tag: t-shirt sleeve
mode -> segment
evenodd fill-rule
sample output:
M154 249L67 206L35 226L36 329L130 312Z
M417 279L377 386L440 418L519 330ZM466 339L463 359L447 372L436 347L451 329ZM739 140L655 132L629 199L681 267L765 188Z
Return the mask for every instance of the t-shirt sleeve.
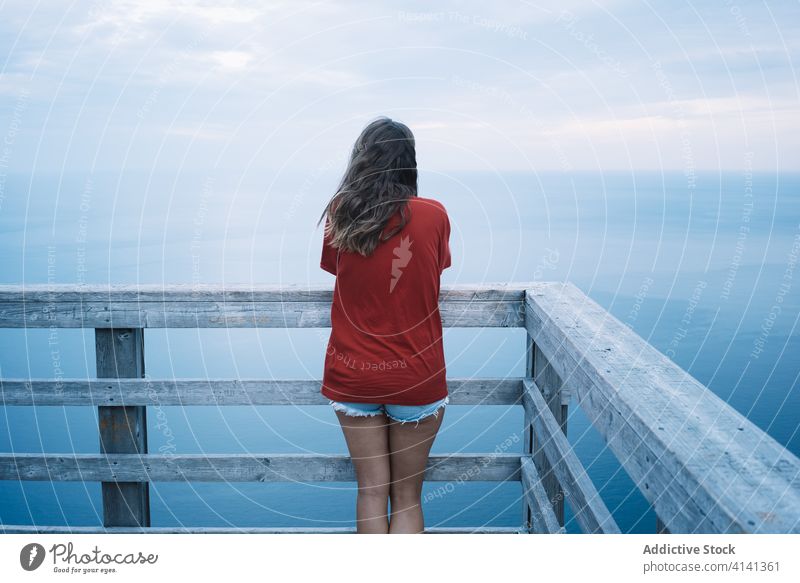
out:
M449 219L445 211L444 216L444 221L439 248L439 259L440 273L446 268L451 266L451 256L449 244L450 226Z
M338 255L338 250L331 246L329 237L326 232L323 237L323 241L320 265L322 269L336 276L337 261ZM328 221L326 218L326 230L327 232Z

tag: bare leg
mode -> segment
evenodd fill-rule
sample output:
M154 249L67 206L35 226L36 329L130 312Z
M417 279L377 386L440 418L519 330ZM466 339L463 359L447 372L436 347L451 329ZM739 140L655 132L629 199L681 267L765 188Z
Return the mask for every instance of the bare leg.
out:
M388 442L388 418L383 414L372 416L349 416L340 411L335 411L341 425L355 470L358 484L356 519L358 533L373 533L384 534L388 532L388 514L387 510L389 493L390 473Z
M424 473L431 447L442 422L445 407L441 407L436 415L431 415L423 419L419 423L413 422L402 423L390 420L389 437L391 472L391 485L390 494L391 504L390 533L424 533L424 522L421 504L421 496Z

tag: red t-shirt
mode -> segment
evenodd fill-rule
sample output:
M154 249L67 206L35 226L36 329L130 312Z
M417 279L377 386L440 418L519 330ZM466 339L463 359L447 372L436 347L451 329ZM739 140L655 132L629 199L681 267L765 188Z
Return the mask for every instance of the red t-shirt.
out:
M332 330L327 348L321 394L335 401L411 405L427 404L448 396L442 340L442 326L438 303L441 272L451 264L449 245L450 224L444 205L432 199L413 196L407 203L408 222L402 230L378 245L370 256L334 249L325 235L320 266L336 276L331 312ZM401 217L396 213L384 229L384 233L397 226Z

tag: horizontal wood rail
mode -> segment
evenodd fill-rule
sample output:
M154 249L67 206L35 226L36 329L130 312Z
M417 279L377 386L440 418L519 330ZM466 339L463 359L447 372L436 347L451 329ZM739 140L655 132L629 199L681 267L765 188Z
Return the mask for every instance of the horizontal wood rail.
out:
M238 405L328 405L328 400L320 394L321 380L196 379L108 379L14 379L0 380L0 404L24 406L36 405L101 406L135 405L139 406ZM451 403L463 405L508 405L521 403L524 378L484 378L451 378L447 380Z
M199 527L185 526L163 527L114 527L74 526L0 525L0 532L7 534L159 534L305 534L309 533L322 534L350 534L355 532L355 527ZM424 529L426 533L437 534L522 534L521 527L501 527L479 526L477 527L432 527Z
M0 285L0 328L30 328L55 326L65 328L300 328L329 327L332 290L329 286L260 286L256 288L239 286L151 285L105 287L64 285ZM444 326L473 327L524 327L524 286L442 286L440 297L440 312Z
M355 475L350 459L345 455L292 454L105 454L0 454L0 479L60 481L107 481L140 482L163 481L219 482L339 482L355 481ZM431 481L499 481L519 479L520 454L487 453L483 454L462 454L430 455L424 479Z
M439 303L445 327L520 327L526 331L526 364L523 376L496 378L449 378L451 405L522 405L525 435L522 453L439 454L431 456L424 477L432 481L515 481L521 485L522 526L435 528L429 532L524 533L565 533L565 502L582 532L619 533L619 528L567 439L568 406L579 405L656 511L658 532L800 532L800 460L570 283L525 283L509 285L443 285ZM4 532L32 533L127 532L331 532L353 532L349 527L150 527L149 488L150 481L317 482L354 480L352 464L346 455L248 453L244 454L148 454L145 415L149 406L219 405L323 405L319 380L207 379L150 379L144 372L144 329L171 327L269 327L290 328L330 326L330 286L136 286L0 285L0 328L96 328L97 379L0 379L0 396L5 406L97 406L100 418L100 453L0 453L0 480L99 481L103 484L103 526L0 525Z

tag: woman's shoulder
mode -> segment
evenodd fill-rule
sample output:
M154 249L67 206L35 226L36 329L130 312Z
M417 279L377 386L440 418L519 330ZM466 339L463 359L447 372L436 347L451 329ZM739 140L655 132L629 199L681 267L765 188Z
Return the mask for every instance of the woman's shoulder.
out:
M446 213L447 212L445 206L439 201L435 199L427 197L415 196L417 197L411 197L408 201L414 201L415 206L419 207Z

